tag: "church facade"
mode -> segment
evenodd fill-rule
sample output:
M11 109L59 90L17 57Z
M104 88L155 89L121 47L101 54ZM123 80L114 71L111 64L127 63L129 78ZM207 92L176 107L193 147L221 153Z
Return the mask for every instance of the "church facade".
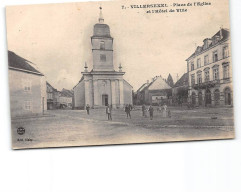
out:
M133 88L128 82L123 79L124 72L122 72L122 68L120 63L119 71L115 71L113 61L113 39L110 34L110 29L108 25L104 24L104 20L102 14L102 8L100 8L100 12L99 23L95 24L94 27L93 35L91 38L92 50L93 64L93 68L90 72L88 69L87 64L85 64L85 69L82 73L82 77L77 85L73 88L74 92L74 108L84 108L88 105L93 108L104 107L102 106L112 105L113 108L122 108L126 104L132 104L132 94Z

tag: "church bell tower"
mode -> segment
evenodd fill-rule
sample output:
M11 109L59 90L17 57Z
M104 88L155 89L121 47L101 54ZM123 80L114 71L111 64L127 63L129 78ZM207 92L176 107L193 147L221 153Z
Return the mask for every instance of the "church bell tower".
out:
M93 61L93 71L114 71L113 60L113 39L110 34L110 29L108 25L104 23L104 19L102 13L102 7L100 7L99 23L98 21L98 23L94 25L93 35L91 38L92 49Z

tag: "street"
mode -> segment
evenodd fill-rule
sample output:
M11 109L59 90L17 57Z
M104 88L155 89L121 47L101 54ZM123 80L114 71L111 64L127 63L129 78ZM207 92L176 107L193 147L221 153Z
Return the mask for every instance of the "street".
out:
M12 119L12 126L13 148L28 148L72 146L97 145L121 144L136 143L164 142L179 141L200 140L209 139L229 139L234 137L234 129L232 108L204 108L188 110L185 108L171 108L171 118L162 118L160 113L155 108L153 120L143 117L140 107L136 107L131 113L132 119L126 118L126 114L123 109L117 109L112 112L113 121L108 121L106 116L105 109L90 109L90 115L87 115L85 110L48 110L44 116L38 116L30 118L18 118ZM24 135L19 135L16 130L20 127L24 127L25 131Z

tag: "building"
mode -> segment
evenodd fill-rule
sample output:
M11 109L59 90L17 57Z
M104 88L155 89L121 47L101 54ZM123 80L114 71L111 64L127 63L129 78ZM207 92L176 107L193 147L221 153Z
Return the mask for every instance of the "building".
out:
M95 24L94 27L93 35L91 38L92 50L93 64L93 68L90 72L88 69L87 64L85 64L85 70L82 74L82 77L79 82L74 88L74 104L75 108L83 108L87 105L93 108L103 107L109 104L114 108L122 107L126 104L132 104L132 92L133 88L127 81L123 79L124 72L122 72L122 67L120 63L119 67L119 71L114 71L113 56L113 39L110 34L110 29L108 25L104 24L104 20L102 14L102 7L100 10L99 23Z
M47 96L47 109L50 110L59 108L59 92L51 85L49 84L51 83L46 82Z
M156 105L160 105L164 103L168 104L172 103L170 102L170 98L172 95L172 90L171 88L167 83L165 79L164 80L161 76L157 76L152 79L152 82L147 81L147 83L143 84L137 91L137 100L138 104Z
M59 104L59 108L71 108L72 110L73 104L73 100L74 92L72 90L68 90L63 88L62 91L59 92L59 98L58 102Z
M188 73L184 73L180 79L176 82L172 88L172 96L173 104L176 105L182 105L187 103L188 99Z
M149 80L147 80L147 82L142 85L136 92L135 95L135 99L134 101L136 105L144 104L145 102L145 90L144 90L148 85L149 87L150 82L149 84Z
M189 79L189 100L193 105L200 106L210 106L231 105L233 104L232 97L232 70L230 54L230 33L228 29L221 28L212 38L208 38L204 39L202 46L198 46L195 51L187 60L187 68Z
M11 117L24 116L28 116L38 114L42 114L47 108L46 82L44 75L35 68L33 63L19 56L12 51L8 51L9 78L10 97Z

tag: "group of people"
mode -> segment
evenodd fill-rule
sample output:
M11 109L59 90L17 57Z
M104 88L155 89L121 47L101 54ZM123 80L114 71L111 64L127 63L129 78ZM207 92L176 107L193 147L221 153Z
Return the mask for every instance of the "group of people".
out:
M152 105L148 106L147 107L144 103L142 106L142 117L143 115L146 119L147 118L147 114L149 111L150 120L153 120L154 107L153 109ZM171 113L166 104L165 104L161 106L158 106L157 111L162 114L160 115L165 118L170 117L171 117ZM126 104L124 108L124 109L126 113L126 117L131 119L131 112L133 108L131 104ZM112 120L112 105L107 104L109 105L106 106L106 112L107 118L108 120ZM87 115L89 115L90 107L87 103L86 107Z
M150 119L152 120L153 118L154 109L151 104L148 108L144 103L142 106L142 114L146 119L147 117L147 113L149 112ZM158 106L157 111L162 114L160 115L165 118L170 117L171 117L171 113L166 104L162 105L164 106Z

